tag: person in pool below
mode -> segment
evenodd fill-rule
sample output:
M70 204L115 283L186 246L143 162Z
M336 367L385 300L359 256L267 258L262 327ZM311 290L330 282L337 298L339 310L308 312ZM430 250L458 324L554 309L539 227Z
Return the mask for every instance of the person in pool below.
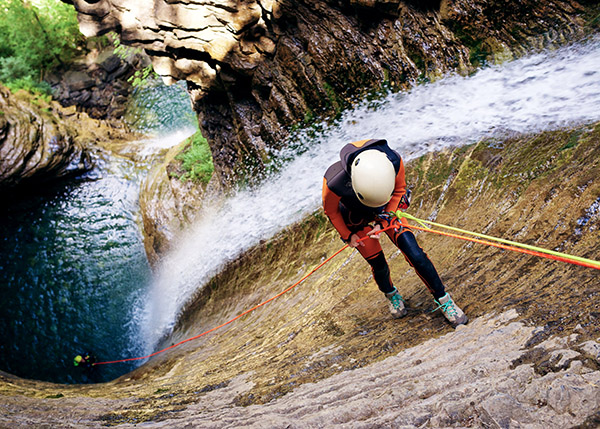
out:
M389 267L379 241L381 230L390 224L382 215L388 212L407 209L410 203L406 187L404 166L400 155L389 147L386 140L378 139L368 139L344 145L340 153L340 160L329 167L325 173L322 194L324 211L345 242L357 249L371 267L374 280L390 302L390 310L393 317L400 318L407 313L403 299L391 280ZM405 219L401 219L403 227L384 231L400 250L432 294L434 299L448 321L455 327L468 322L468 318L447 292L431 260L418 244L414 235L409 229ZM358 241L366 237L371 238Z
M75 356L74 360L73 361L74 366L79 367L86 369L90 370L89 369L93 368L94 364L95 364L96 360L95 356L88 352Z

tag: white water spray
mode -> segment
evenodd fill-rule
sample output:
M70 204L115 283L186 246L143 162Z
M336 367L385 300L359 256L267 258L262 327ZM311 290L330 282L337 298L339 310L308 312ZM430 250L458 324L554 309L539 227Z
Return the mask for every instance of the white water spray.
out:
M600 40L532 56L499 66L487 68L470 77L451 76L435 83L420 86L407 93L391 95L376 106L362 105L346 113L337 126L328 128L319 138L300 136L301 146L311 148L287 165L283 171L254 190L238 193L217 210L208 210L162 262L144 308L145 325L148 350L155 347L159 339L170 332L185 304L223 265L263 239L269 238L286 226L298 221L319 208L323 174L328 165L337 160L340 148L348 142L371 138L385 138L406 160L445 147L473 143L484 137L503 136L509 133L534 132L600 120Z

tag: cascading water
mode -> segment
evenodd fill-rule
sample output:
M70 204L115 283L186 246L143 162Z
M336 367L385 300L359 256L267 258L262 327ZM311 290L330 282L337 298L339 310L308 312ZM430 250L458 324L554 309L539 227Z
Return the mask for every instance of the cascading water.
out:
M554 51L538 54L499 66L484 69L469 77L451 76L432 84L417 87L408 93L391 95L381 101L366 103L346 113L336 126L326 127L316 137L314 132L294 136L294 147L301 147L301 152L278 173L256 188L240 192L215 208L207 207L200 220L189 229L170 254L165 256L140 315L148 342L146 351L151 351L172 329L184 305L223 265L263 239L270 237L286 226L319 208L323 173L329 164L337 159L340 148L347 142L370 138L384 138L408 160L426 152L475 142L485 137L502 136L512 133L532 132L600 120L600 40L594 40ZM291 154L281 154L288 159Z
M138 363L109 366L89 373L73 366L74 355L88 351L100 358L138 355L144 350L140 337L140 327L135 310L141 304L151 277L139 226L138 187L148 167L142 162L137 164L125 157L108 155L94 172L94 180L54 185L12 203L0 213L0 294L2 301L0 308L0 369L19 376L41 380L67 383L111 380L133 369ZM194 131L194 123L181 118L193 118L187 94L180 87L158 87L145 89L134 102L144 105L144 100L160 97L173 103L164 105L150 116L142 109L132 109L131 117L144 117L138 122L143 132L157 132L157 136L141 142L132 142L136 159L148 157L162 148L177 144Z

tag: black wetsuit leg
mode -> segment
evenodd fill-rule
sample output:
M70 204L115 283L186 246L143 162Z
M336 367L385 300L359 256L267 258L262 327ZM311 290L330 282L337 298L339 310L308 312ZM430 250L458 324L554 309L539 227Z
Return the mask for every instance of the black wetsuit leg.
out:
M374 279L380 290L384 293L389 293L394 292L395 288L392 283L390 275L390 269L383 252L381 251L373 256L367 260L371 267Z
M436 299L443 297L446 292L443 284L433 264L421 247L418 244L415 237L411 231L404 231L394 236L394 242L404 255L409 264L414 268L417 274L422 280Z

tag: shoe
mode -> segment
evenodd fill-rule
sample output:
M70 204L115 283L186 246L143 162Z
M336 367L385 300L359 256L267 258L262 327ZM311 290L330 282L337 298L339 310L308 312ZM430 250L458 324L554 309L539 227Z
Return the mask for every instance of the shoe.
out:
M468 323L468 319L464 312L459 308L448 293L447 293L442 297L438 300L434 300L438 306L434 311L441 308L442 311L445 317L452 325L455 329L459 325Z
M385 294L390 302L390 312L394 318L400 318L406 315L407 313L403 299L396 289L392 292Z

